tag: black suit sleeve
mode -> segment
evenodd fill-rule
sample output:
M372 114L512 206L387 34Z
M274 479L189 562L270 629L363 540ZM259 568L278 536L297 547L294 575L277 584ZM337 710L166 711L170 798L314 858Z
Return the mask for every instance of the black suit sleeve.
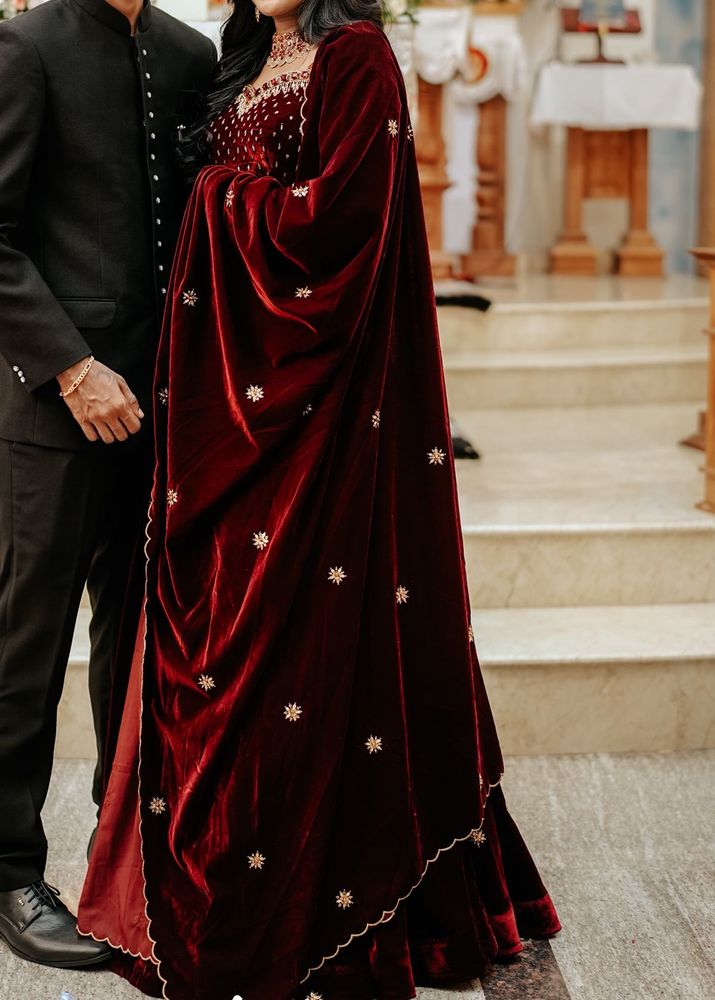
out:
M212 75L218 62L218 53L215 45L212 40L207 38L208 44L207 48L205 45L207 59L210 65L211 76Z
M13 245L13 235L23 215L26 200L31 196L30 183L44 116L45 86L43 67L33 42L10 21L0 27L0 94L5 95L0 102L0 353L19 376L28 391L35 390L91 353L87 343L61 307L32 261Z

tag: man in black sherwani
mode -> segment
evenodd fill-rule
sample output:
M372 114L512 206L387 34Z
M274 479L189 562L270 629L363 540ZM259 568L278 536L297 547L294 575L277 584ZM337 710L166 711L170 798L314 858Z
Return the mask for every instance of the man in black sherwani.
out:
M77 935L74 919L44 878L47 847L40 816L51 776L57 711L82 592L87 584L92 607L90 686L99 759L93 796L100 802L102 757L107 758L109 709L123 615L129 622L137 615L136 588L129 586L143 542L152 462L151 425L153 364L174 246L187 193L175 156L177 133L210 82L217 56L211 41L141 0L50 0L43 6L0 25L0 476L0 935L18 955L39 963L67 967L96 964L107 958L106 946ZM123 693L117 681L115 702Z

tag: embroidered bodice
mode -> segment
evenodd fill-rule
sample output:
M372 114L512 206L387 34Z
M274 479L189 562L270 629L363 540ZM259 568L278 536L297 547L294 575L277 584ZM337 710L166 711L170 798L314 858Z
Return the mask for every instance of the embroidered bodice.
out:
M303 113L310 77L310 69L302 72L283 73L258 87L246 86L233 103L220 114L211 125L211 159L214 164L229 166L259 174L271 175L284 184L291 183L295 178L303 128Z

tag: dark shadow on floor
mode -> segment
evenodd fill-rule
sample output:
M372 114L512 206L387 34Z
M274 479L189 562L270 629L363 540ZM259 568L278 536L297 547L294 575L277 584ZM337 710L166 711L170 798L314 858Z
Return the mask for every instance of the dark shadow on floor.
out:
M550 944L548 941L525 941L524 950L513 962L496 965L482 983L482 987L487 1000L570 1000L570 996Z

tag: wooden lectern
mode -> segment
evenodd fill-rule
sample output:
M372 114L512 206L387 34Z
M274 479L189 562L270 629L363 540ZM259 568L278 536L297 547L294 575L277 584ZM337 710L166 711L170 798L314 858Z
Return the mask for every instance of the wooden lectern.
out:
M629 227L621 247L616 253L616 272L624 276L662 276L664 272L664 253L649 230L649 132L646 128L626 131L589 130L572 127L568 129L565 210L565 228L551 254L551 272L559 274L592 275L597 273L597 251L588 241L582 227L583 201L589 198L626 198L630 207ZM599 34L599 56L583 65L612 64L603 53L603 41L609 33L639 33L642 29L639 12L625 9L623 0L591 0L577 8L562 11L563 29L568 32L589 32Z
M628 231L621 246L616 252L616 272L624 276L662 276L664 272L664 253L649 230L649 169L648 158L649 134L647 128L624 131L596 131L573 127L568 129L565 210L565 227L551 253L552 273L588 276L597 274L598 251L589 241L583 229L583 202L588 198L626 198L630 208Z

